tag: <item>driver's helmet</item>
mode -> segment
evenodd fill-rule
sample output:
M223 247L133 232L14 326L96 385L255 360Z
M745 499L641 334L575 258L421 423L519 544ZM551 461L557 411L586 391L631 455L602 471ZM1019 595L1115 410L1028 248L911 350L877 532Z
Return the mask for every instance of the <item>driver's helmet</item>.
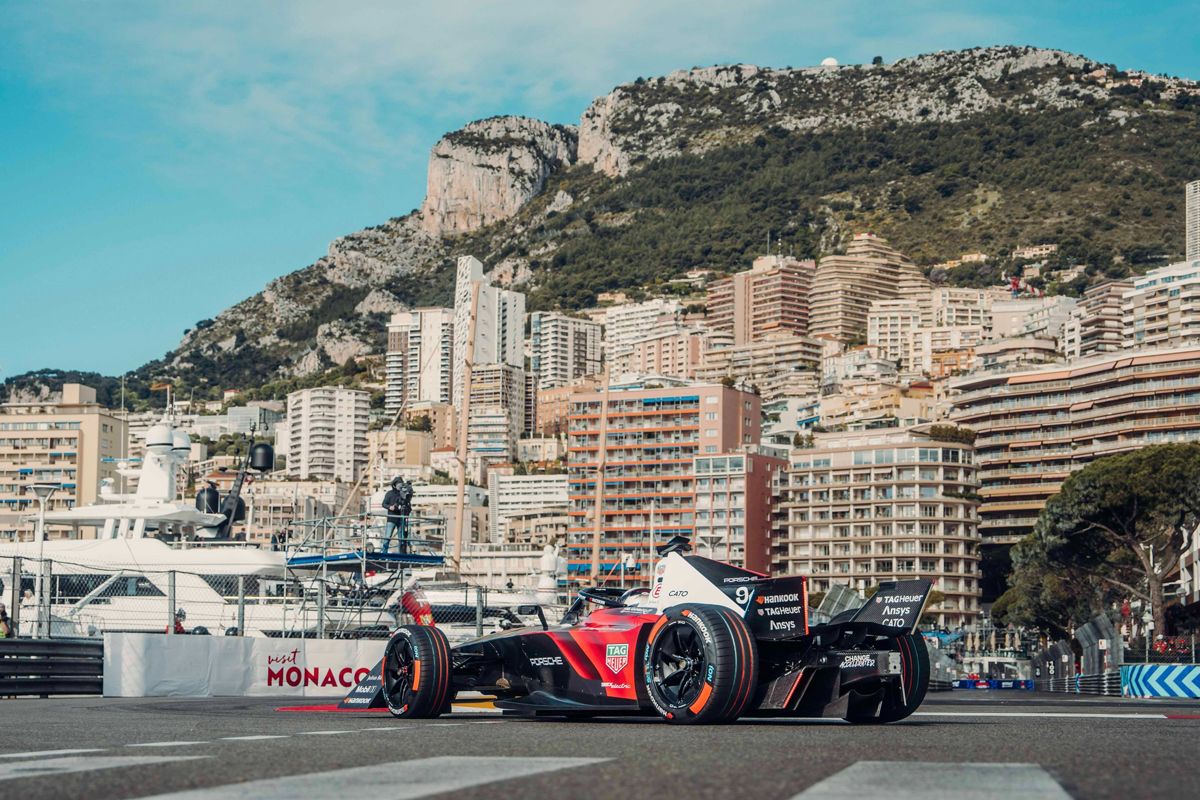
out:
M625 606L638 606L644 604L649 598L649 589L643 587L631 589L620 596L620 602Z
M182 607L177 609L175 616L176 618L181 620L186 618L186 612Z

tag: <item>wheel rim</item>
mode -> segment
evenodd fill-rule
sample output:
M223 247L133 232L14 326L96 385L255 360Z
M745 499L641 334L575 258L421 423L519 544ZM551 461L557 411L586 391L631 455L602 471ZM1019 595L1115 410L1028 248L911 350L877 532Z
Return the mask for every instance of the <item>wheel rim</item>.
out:
M404 637L393 643L386 653L383 672L383 686L388 703L394 707L406 706L412 679L412 666L415 660L415 655L411 643Z
M707 663L701 638L693 627L682 621L676 621L665 627L657 638L652 656L652 682L661 698L670 706L680 708L689 706L699 695L703 686Z

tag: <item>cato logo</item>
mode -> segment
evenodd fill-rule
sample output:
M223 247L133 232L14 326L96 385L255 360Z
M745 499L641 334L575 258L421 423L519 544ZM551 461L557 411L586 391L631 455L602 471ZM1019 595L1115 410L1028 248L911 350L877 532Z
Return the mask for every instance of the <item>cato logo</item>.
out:
M627 666L629 644L608 644L606 648L606 666L614 673L619 673Z

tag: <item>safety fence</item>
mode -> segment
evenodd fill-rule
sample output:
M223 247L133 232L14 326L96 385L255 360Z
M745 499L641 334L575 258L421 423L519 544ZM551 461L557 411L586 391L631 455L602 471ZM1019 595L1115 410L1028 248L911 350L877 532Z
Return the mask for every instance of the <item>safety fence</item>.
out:
M40 640L0 639L0 696L45 696L67 694L101 694L103 680L103 642L95 640Z
M423 584L408 570L315 570L295 574L278 570L253 570L236 550L230 549L227 562L218 554L208 560L208 574L172 569L162 563L115 569L59 559L6 558L0 566L1 596L10 603L10 628L18 639L96 638L106 633L144 633L315 639L384 639L399 625L414 622L438 624L454 643L509 627L559 621L564 609L557 605L521 602L517 594L459 582Z

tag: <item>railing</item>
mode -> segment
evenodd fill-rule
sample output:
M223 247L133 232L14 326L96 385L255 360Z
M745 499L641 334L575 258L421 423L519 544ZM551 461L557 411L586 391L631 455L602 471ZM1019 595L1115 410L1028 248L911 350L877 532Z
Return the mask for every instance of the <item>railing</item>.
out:
M103 681L103 641L1 639L0 644L0 696L79 694L101 694Z
M1034 680L1035 690L1046 692L1058 692L1107 696L1122 696L1120 670L1111 670L1102 673L1089 675L1076 675L1054 678Z

